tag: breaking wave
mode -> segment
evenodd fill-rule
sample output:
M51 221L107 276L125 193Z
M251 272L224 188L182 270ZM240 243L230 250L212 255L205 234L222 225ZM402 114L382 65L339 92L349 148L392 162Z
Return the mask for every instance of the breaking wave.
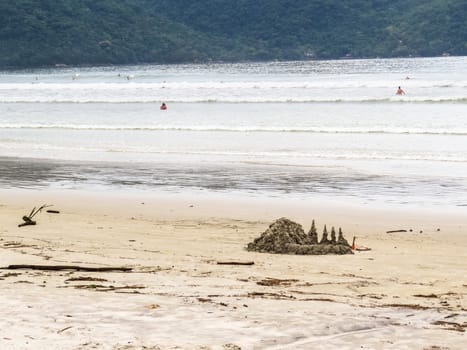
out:
M0 129L53 129L101 131L171 131L194 132L229 132L233 133L237 132L278 133L311 133L334 134L370 134L423 135L436 135L467 136L467 129L440 129L404 128L376 128L378 129L366 128L304 127L256 126L220 126L214 125L186 126L168 125L164 126L158 125L101 125L67 124L19 124L0 124Z

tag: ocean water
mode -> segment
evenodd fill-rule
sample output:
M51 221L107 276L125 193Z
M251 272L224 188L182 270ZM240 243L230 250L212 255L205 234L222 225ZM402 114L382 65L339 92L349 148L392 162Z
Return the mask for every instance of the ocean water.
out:
M467 56L437 58L387 59L192 65L155 65L112 67L70 68L0 72L0 185L4 188L42 187L105 190L131 190L175 192L220 192L252 196L347 200L365 204L384 203L407 206L467 207ZM406 91L405 96L394 95L398 85ZM158 108L163 101L169 109L163 112Z

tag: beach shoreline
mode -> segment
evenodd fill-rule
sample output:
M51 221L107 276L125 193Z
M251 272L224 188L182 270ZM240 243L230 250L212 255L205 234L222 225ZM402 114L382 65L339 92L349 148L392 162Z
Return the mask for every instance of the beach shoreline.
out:
M127 192L36 189L0 190L0 265L4 267L15 264L76 265L92 267L121 266L133 268L131 273L111 272L0 270L4 316L0 324L0 342L5 349L41 348L54 349L140 349L145 346L150 349L346 349L461 349L465 343L467 271L466 233L467 218L459 211L398 206L374 206L346 202L277 198L251 197L224 193L174 194L152 191ZM356 236L356 245L372 248L346 256L305 256L265 254L245 251L246 245L265 231L269 224L282 216L302 224L306 233L314 218L320 236L324 225L342 227L347 241ZM61 213L40 212L35 218L38 225L19 227L22 216L45 203ZM250 266L216 264L225 261L255 262ZM393 230L408 230L404 232L386 233Z

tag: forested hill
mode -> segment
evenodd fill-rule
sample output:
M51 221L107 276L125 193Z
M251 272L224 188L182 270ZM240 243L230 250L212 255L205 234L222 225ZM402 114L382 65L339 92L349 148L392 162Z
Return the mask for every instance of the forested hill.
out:
M16 0L0 2L0 68L51 66L57 64L78 65L225 61L319 59L350 57L391 57L457 55L467 55L467 0L284 0L98 0Z

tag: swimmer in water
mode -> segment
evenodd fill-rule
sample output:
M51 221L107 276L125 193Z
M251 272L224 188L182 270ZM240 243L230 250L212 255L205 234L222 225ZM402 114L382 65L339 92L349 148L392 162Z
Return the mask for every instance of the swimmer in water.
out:
M405 91L401 89L401 87L399 86L396 92L396 95L405 95Z

